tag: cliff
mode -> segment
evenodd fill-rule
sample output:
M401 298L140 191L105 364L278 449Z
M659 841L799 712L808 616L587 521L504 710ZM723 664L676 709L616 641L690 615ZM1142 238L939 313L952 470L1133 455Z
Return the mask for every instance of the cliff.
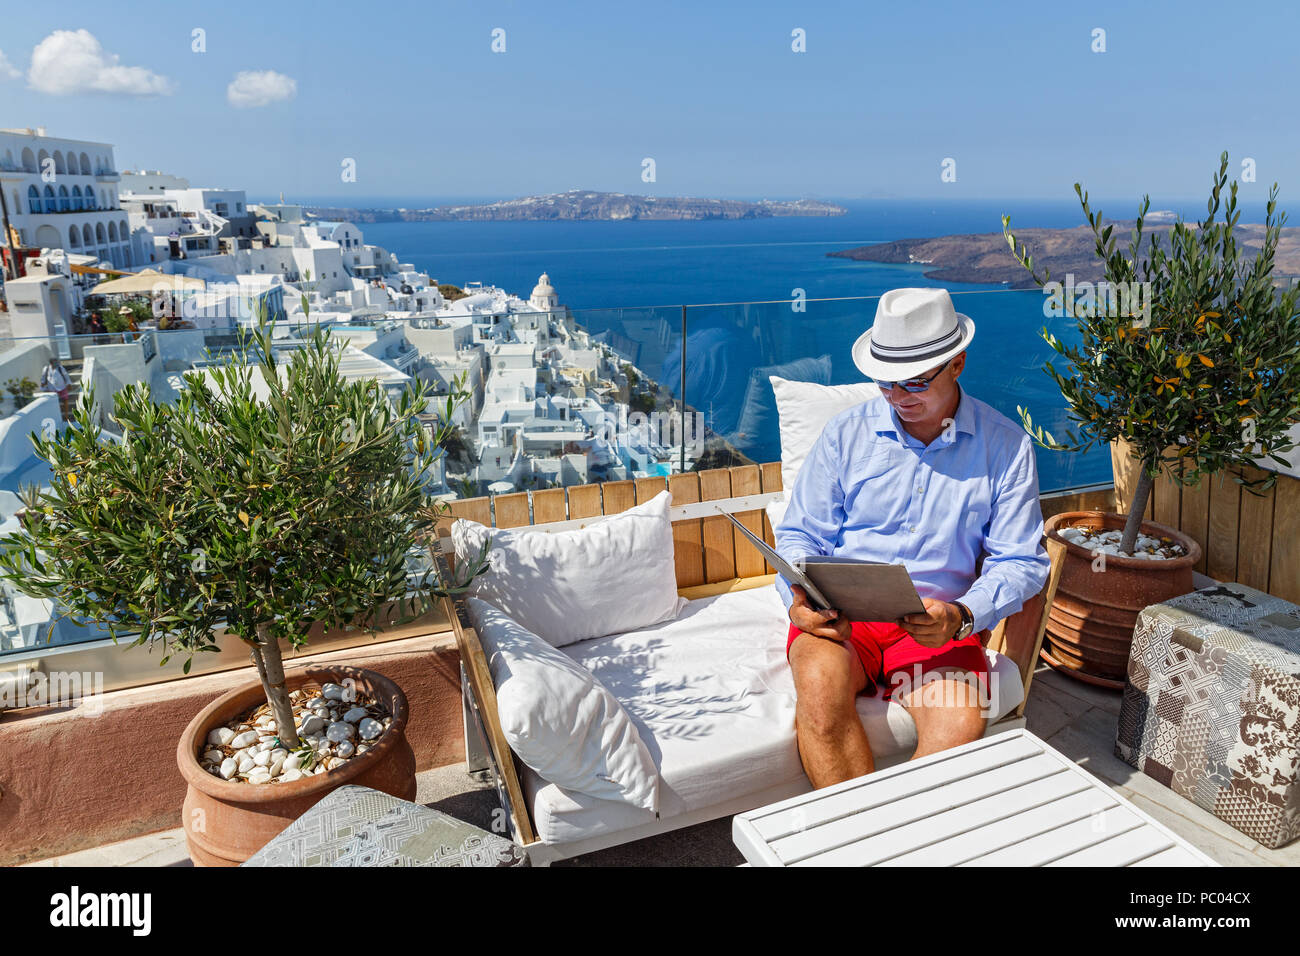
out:
M475 205L453 205L422 209L354 209L338 207L308 207L307 212L319 218L344 220L358 223L408 221L573 221L752 219L791 216L837 216L847 212L844 208L818 200L762 201L725 200L683 197L658 197L578 190L563 193L528 197Z

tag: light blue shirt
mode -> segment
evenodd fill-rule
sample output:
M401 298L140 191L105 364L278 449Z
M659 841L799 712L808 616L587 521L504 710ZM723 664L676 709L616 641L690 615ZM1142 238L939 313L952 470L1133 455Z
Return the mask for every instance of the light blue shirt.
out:
M1023 429L987 404L962 391L955 417L948 429L927 446L904 430L893 409L882 396L840 412L828 422L798 474L784 517L774 530L777 551L789 561L807 555L837 555L905 565L920 596L964 603L972 612L976 631L992 627L1042 589L1049 572L1049 559L1042 545L1043 526L1032 442ZM788 583L778 574L777 587L788 609L793 599ZM979 576L975 564L984 555Z

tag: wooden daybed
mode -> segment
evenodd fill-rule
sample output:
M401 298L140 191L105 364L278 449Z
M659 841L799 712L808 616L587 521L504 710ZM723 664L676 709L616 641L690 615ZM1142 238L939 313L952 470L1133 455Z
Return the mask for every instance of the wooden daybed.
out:
M459 516L498 528L530 526L530 530L553 531L571 529L653 498L667 487L671 494L678 593L691 601L771 586L775 576L758 551L714 509L720 506L772 544L772 530L763 507L781 495L779 463L695 472L666 478L649 478L465 500L452 503L452 516L441 524L437 558L444 574L453 562L449 534L450 523ZM786 782L776 789L756 789L683 812L609 832L596 832L560 842L543 840L526 792L525 777L533 772L520 763L505 741L496 710L496 696L485 655L463 600L443 599L460 651L467 765L471 773L486 772L495 785L504 811L503 823L513 840L526 848L536 866L762 806L809 787L806 779ZM1065 550L1056 541L1045 541L1053 566L1042 592L993 630L986 646L1013 661L1024 689L1017 706L987 727L986 736L1024 726L1024 709ZM907 758L906 753L876 760L878 769Z

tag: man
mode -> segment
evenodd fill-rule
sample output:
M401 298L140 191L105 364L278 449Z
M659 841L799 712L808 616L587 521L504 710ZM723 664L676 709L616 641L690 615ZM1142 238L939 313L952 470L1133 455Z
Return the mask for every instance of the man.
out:
M51 357L47 366L42 372L40 382L41 390L57 392L59 398L62 417L67 418L68 412L68 400L71 381L70 376L60 363L57 357Z
M815 789L871 772L875 763L855 705L856 694L883 686L885 698L900 701L915 721L919 743L912 759L980 738L987 723L977 682L987 689L987 663L981 646L983 633L1042 589L1048 573L1032 443L1022 428L957 385L974 332L973 320L955 311L946 289L898 289L881 296L874 325L852 346L855 365L879 384L882 395L841 412L828 422L798 474L785 516L774 530L778 553L793 563L807 555L838 555L906 565L926 610L894 622L850 622L833 610L815 611L802 588L777 579L791 622L786 650L797 692L796 727L802 764Z

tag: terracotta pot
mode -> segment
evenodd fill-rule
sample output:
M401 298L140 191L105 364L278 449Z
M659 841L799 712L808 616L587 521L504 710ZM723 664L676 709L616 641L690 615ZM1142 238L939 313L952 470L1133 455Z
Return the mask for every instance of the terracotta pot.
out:
M286 686L290 692L308 684L340 683L352 678L358 691L373 695L392 714L392 724L370 751L349 759L343 768L285 783L255 785L224 780L203 770L198 759L210 731L266 701L260 682L254 682L227 693L204 708L186 728L177 746L177 764L188 786L183 808L183 818L190 858L198 866L235 866L244 861L330 792L344 784L362 785L411 801L416 793L414 752L403 734L408 720L408 703L399 686L379 673L359 668L311 666L286 672Z
M1188 551L1183 557L1166 560L1151 560L1106 554L1104 571L1093 571L1093 551L1061 538L1058 531L1069 526L1099 530L1123 530L1126 515L1096 511L1072 511L1055 515L1044 524L1046 533L1066 544L1066 555L1045 634L1041 657L1060 672L1092 684L1113 689L1123 689L1133 631L1141 609L1193 590L1193 568L1203 552L1199 544L1183 532L1151 521L1142 521L1141 532L1154 537L1171 538Z

